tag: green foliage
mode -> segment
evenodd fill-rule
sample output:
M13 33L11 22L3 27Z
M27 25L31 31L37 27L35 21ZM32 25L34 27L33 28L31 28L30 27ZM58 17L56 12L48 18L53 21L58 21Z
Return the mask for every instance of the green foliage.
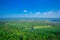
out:
M0 40L60 40L60 30L59 32L60 28L60 26L59 28L60 24L55 24L57 23L54 24L50 22L46 21L0 21Z

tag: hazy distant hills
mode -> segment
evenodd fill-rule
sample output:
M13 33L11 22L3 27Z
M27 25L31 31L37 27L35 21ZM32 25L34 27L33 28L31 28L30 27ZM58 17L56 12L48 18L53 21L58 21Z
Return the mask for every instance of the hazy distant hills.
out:
M0 20L45 20L56 21L60 21L60 18L0 18Z

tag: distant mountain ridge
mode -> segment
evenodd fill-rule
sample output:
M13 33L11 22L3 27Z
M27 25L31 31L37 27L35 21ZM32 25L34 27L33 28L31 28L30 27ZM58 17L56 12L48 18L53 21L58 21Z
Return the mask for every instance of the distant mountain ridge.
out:
M55 20L53 21L58 20L60 21L60 18L0 18L0 20Z

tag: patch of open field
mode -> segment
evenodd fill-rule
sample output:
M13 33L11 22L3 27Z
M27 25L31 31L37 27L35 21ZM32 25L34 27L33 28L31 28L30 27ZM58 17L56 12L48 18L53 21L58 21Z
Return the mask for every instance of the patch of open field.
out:
M53 27L48 25L46 26L37 26L33 28L35 29L44 29L51 28Z

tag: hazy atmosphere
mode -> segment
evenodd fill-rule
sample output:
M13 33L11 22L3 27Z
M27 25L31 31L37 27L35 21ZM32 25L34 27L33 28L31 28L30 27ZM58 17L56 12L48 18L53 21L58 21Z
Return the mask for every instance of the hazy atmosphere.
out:
M60 18L60 0L0 0L0 18Z

